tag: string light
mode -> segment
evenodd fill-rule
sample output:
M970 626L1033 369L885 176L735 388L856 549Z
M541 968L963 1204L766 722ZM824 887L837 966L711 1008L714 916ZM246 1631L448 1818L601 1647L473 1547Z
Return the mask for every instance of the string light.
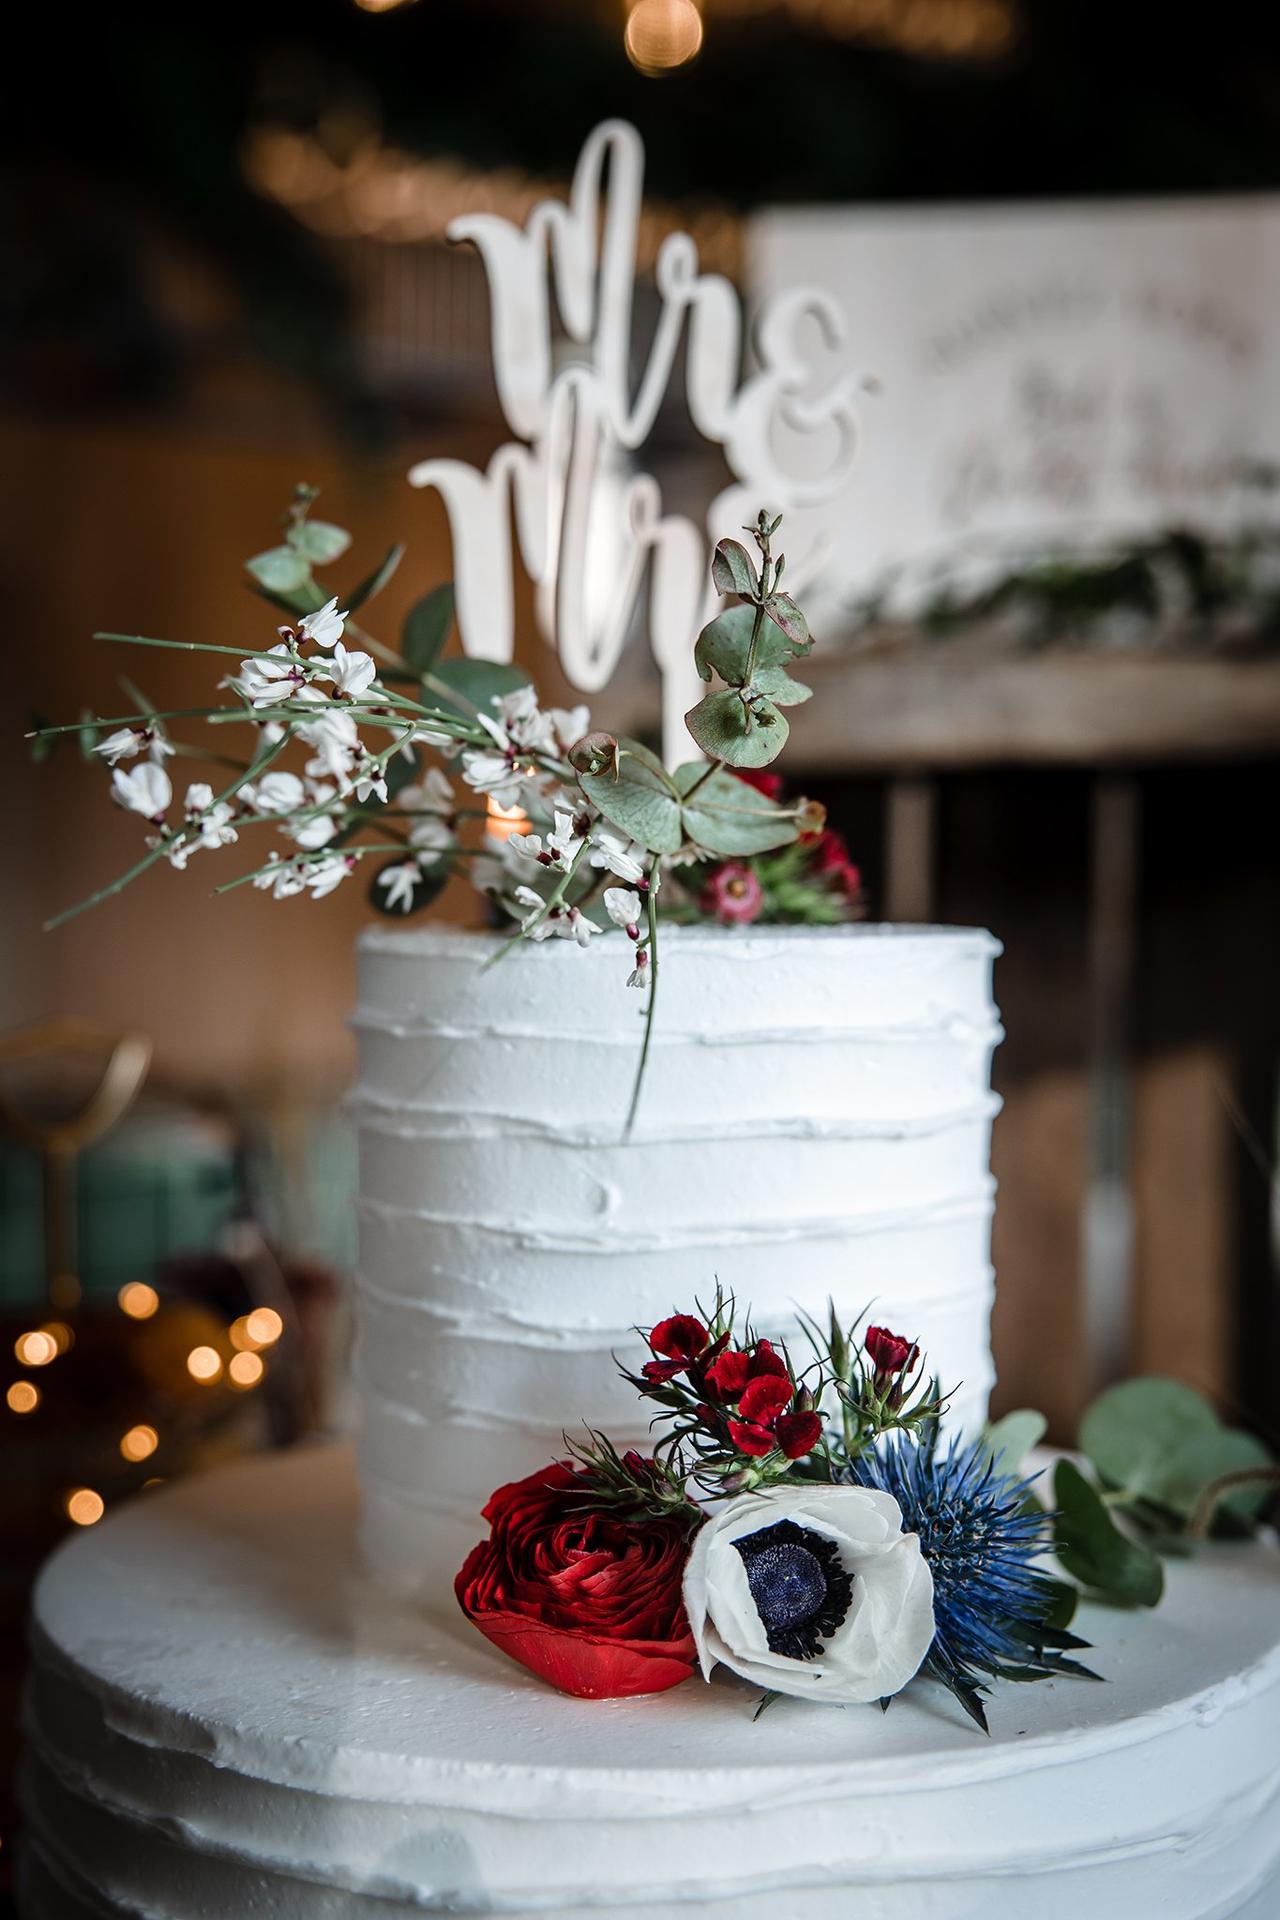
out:
M202 1383L211 1383L217 1380L222 1371L223 1363L220 1355L210 1346L198 1346L189 1352L186 1363L188 1371L192 1378Z
M229 1364L228 1373L231 1383L240 1389L248 1389L259 1383L265 1372L264 1363L256 1352L241 1351L234 1356Z
M15 1354L20 1363L32 1367L40 1367L50 1363L58 1356L58 1346L55 1337L47 1330L42 1329L27 1332L19 1336L14 1347Z
M154 1287L142 1282L130 1282L121 1287L117 1296L118 1305L128 1317L140 1320L150 1318L158 1311L159 1297Z
M641 73L654 76L686 64L700 51L703 37L703 20L693 0L635 0L627 20L624 42L628 58Z
M34 1411L40 1403L41 1397L40 1390L33 1382L20 1380L12 1383L7 1389L6 1400L10 1410L17 1414L23 1415Z
M149 1425L139 1424L129 1429L122 1437L119 1443L119 1450L124 1459L136 1464L149 1457L157 1449L159 1437L155 1429Z
M102 1518L105 1508L103 1498L91 1488L79 1488L68 1494L64 1507L69 1518L78 1526L92 1526Z

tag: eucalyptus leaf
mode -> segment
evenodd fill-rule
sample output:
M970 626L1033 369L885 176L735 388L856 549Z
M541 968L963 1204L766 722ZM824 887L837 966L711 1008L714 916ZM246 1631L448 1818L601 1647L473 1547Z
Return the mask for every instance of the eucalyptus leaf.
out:
M717 591L723 594L733 593L748 597L759 591L759 581L754 564L746 548L735 539L727 538L717 544L712 564L712 578Z
M766 696L776 706L792 706L804 703L812 697L812 689L795 680L780 667L757 666L753 674L749 691L758 692Z
M721 768L708 775L705 762L691 762L677 768L673 779L682 795L697 784L697 791L683 809L684 835L709 851L720 856L747 856L790 844L797 838L797 823L753 787Z
M247 571L271 594L292 594L307 586L311 579L311 566L305 555L291 546L284 545L262 552L246 562Z
M391 547L378 567L361 581L345 599L347 612L353 612L380 593L395 573L406 550L404 543L398 543Z
M523 671L509 664L461 657L436 662L423 676L424 684L442 705L470 719L477 710L491 717L494 700L526 687L530 682Z
M1154 1607L1162 1596L1164 1575L1160 1559L1147 1548L1119 1530L1098 1491L1089 1483L1070 1460L1059 1460L1053 1481L1057 1511L1054 1521L1056 1553L1064 1568L1085 1587L1117 1605Z
M722 760L731 766L757 768L767 765L780 754L789 736L789 725L777 707L767 699L761 699L748 709L736 690L706 695L685 717L689 731L696 743L709 757Z
M405 854L381 863L371 880L368 890L368 901L375 911L387 918L400 920L424 910L439 896L448 880L452 867L451 860L441 859L422 873L421 880L414 882L411 905L406 909L389 906L387 890L378 884L380 875L394 868L403 867L410 856Z
M1236 1469L1268 1464L1270 1456L1263 1445L1243 1430L1224 1427L1210 1403L1193 1389L1175 1380L1149 1376L1127 1381L1105 1391L1088 1409L1081 1426L1080 1445L1106 1482L1185 1521L1205 1486ZM1265 1489L1242 1488L1223 1499L1222 1510L1238 1519L1248 1521L1265 1501Z
M682 845L684 834L678 790L659 759L637 742L620 740L617 773L579 774L579 786L584 794L612 824L653 853L674 853Z
M454 591L451 583L443 583L416 602L407 616L403 627L401 648L402 656L419 675L430 672L443 652L454 620Z
M1053 1603L1044 1617L1045 1626L1058 1632L1064 1632L1071 1624L1077 1610L1079 1601L1079 1591L1072 1583L1051 1579L1049 1583L1053 1590Z
M740 605L720 615L703 628L695 645L695 665L701 678L710 682L714 672L731 687L746 684L752 634L756 623L756 608ZM781 666L794 655L791 645L778 629L763 621L757 641L753 677L758 678L760 669Z
M1038 1410L1020 1408L987 1427L983 1436L982 1445L998 1474L1020 1475L1025 1458L1043 1437L1047 1429L1047 1420Z
M796 602L787 594L773 594L765 602L765 613L784 633L796 652L807 653L813 645L806 618Z
M306 519L298 521L289 531L288 538L289 545L313 566L323 566L341 557L351 545L351 536L349 532L331 523Z

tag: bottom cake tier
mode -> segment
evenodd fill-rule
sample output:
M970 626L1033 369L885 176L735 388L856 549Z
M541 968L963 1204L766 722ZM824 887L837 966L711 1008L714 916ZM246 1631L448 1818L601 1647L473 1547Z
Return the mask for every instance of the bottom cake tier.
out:
M160 1920L391 1920L434 1913L642 1920L800 1920L819 1913L864 1920L1272 1920L1280 1913L1280 1554L1273 1547L1213 1547L1170 1567L1167 1600L1153 1616L1087 1609L1083 1626L1105 1685L1075 1680L998 1689L984 1740L943 1692L919 1682L886 1713L781 1702L755 1722L753 1692L729 1678L638 1701L587 1704L559 1696L503 1659L463 1619L373 1583L356 1559L356 1487L348 1454L328 1447L236 1467L140 1499L57 1553L36 1592L23 1787L27 1834L20 1913L28 1920L134 1915ZM479 1528L440 1538L439 1592Z

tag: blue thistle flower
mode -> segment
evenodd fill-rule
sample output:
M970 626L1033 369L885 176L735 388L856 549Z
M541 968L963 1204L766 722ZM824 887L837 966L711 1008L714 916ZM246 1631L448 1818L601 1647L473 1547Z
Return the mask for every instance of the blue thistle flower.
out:
M917 1534L934 1580L935 1639L922 1667L950 1689L983 1731L988 1731L982 1696L990 1690L981 1677L1026 1681L1070 1673L1098 1678L1066 1653L1088 1644L1063 1630L1065 1587L1032 1564L1051 1542L1050 1516L1033 1501L1028 1480L998 1473L979 1441L965 1445L953 1441L942 1453L936 1420L921 1430L919 1439L896 1433L882 1447L851 1462L850 1476L855 1482L890 1493L902 1509L904 1528Z

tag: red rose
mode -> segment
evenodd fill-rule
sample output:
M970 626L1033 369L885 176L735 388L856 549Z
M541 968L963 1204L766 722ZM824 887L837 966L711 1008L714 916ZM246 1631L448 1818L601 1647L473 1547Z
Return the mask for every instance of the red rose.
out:
M918 1345L882 1327L868 1327L863 1345L878 1374L898 1373L914 1365L919 1355Z
M658 1518L622 1519L604 1509L589 1509L590 1479L562 1461L495 1492L484 1510L491 1536L472 1550L454 1583L461 1610L498 1649L562 1691L584 1698L617 1698L665 1691L690 1677L697 1664L695 1644L682 1606L681 1587L689 1535L678 1521Z

